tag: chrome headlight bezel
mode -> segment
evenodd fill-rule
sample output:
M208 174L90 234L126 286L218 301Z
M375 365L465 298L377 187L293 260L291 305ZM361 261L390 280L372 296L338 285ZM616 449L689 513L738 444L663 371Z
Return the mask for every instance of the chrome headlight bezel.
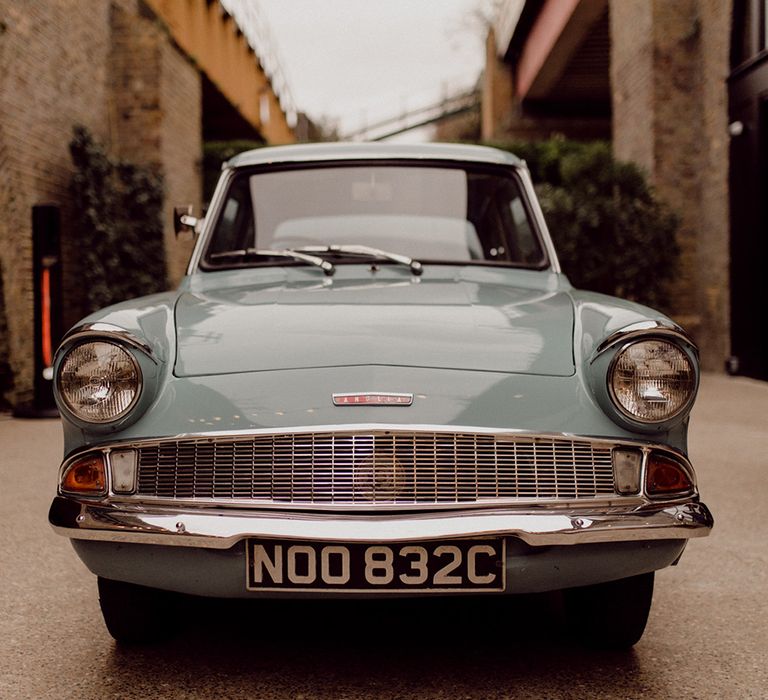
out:
M83 423L101 425L115 423L130 413L140 401L144 386L143 373L139 364L134 355L124 346L107 338L89 338L73 344L64 352L56 369L56 385L61 402L70 414ZM81 351L88 346L110 346L109 352L118 352L120 361L128 364L132 373L131 381L133 385L130 389L133 393L127 405L110 415L102 417L87 414L75 404L70 393L62 385L64 374L67 370L67 364L75 352ZM103 376L99 377L105 382L115 382L116 377Z
M147 343L140 338L120 328L106 324L90 324L73 330L58 349L54 362L54 375L53 390L56 401L63 418L68 422L86 431L100 433L111 433L129 426L141 417L156 397L162 364ZM129 357L138 377L138 386L134 397L129 406L119 413L106 420L94 420L90 417L81 415L67 399L60 385L62 367L72 351L85 344L94 342L107 343L117 347Z
M635 328L631 326L614 333L601 343L587 365L589 381L593 395L604 412L610 419L621 427L636 433L657 433L671 431L686 421L697 395L700 379L697 348L690 339L681 329L653 324L644 324ZM693 387L688 397L673 413L661 420L646 420L625 409L615 395L612 388L612 375L618 359L628 347L647 341L660 341L672 345L686 357L693 373Z
M696 396L698 385L698 377L696 369L696 364L680 345L667 338L641 338L619 345L608 367L606 375L607 390L614 406L625 418L635 423L653 426L670 423L679 417L688 413ZM631 349L647 343L654 343L668 346L679 354L688 365L692 383L687 397L673 410L668 414L659 418L648 418L632 411L622 400L617 393L615 385L616 373L620 362Z

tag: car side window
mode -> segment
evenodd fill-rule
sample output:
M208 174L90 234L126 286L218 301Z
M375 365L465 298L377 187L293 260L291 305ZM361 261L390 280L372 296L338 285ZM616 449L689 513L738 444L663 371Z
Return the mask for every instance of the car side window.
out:
M517 248L515 257L520 260L528 262L535 262L540 259L541 253L536 243L536 239L531 227L530 219L521 196L518 194L509 202L509 210L513 232L511 239L514 241Z
M254 221L251 198L247 180L239 177L231 186L226 200L223 205L217 228L217 235L213 238L210 253L216 253L247 248L253 245L254 239Z

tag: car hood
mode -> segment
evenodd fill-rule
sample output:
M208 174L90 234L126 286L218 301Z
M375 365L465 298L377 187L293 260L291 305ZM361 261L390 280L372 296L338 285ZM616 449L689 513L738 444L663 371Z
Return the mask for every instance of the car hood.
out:
M182 291L176 305L177 353L175 371L176 376L197 376L275 370L364 365L383 365L565 376L573 375L573 304L567 292L531 286L464 279L458 273L451 278L370 280L334 279L331 284L285 278L248 286L207 285L205 289Z

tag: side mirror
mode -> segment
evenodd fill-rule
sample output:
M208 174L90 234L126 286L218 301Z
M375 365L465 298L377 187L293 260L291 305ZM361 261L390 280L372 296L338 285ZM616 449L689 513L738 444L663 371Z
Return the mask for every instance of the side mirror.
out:
M185 206L178 206L174 208L173 217L174 231L177 237L184 231L191 231L194 235L198 235L202 228L204 222L204 218L199 218L192 216L193 205L187 205Z

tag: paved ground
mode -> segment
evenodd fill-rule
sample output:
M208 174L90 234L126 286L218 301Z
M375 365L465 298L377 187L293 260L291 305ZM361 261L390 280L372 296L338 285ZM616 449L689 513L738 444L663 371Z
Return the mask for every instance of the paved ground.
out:
M187 610L197 620L180 640L144 649L117 649L101 623L94 578L82 566L65 540L53 534L45 521L62 445L57 421L20 421L0 416L0 650L0 698L297 698L676 698L768 698L768 525L764 516L768 486L768 384L715 376L706 377L692 423L691 454L698 471L701 489L717 520L713 536L691 542L680 566L659 573L649 627L634 651L626 653L586 652L563 634L548 598L534 597L494 604L384 601L373 604L197 603Z

